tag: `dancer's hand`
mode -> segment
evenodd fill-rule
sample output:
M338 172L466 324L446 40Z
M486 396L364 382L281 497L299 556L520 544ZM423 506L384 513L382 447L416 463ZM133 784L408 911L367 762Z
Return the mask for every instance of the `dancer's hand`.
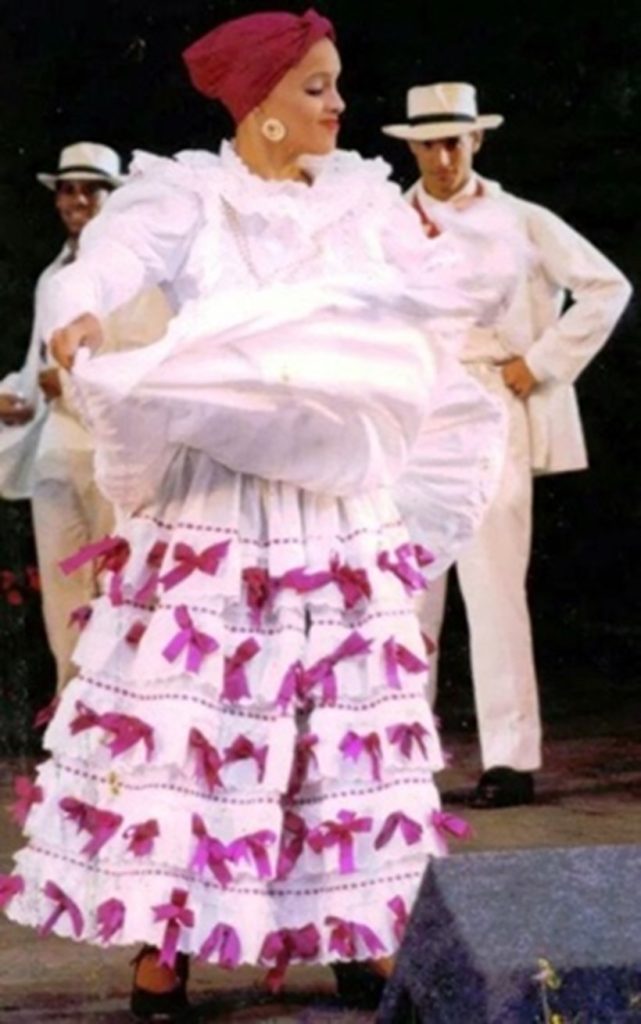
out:
M0 394L0 422L8 426L21 425L31 420L34 415L34 409L21 396L11 393Z
M527 399L540 382L532 373L524 359L518 357L508 360L502 367L502 374L503 380L506 385L515 395L523 400Z
M53 357L63 369L71 370L77 352L80 347L86 347L94 351L99 348L103 341L103 332L99 321L93 314L85 313L71 322L63 328L54 331L51 338L50 346Z
M51 401L61 396L62 392L60 377L60 371L56 368L48 368L40 372L38 378L39 387L47 401Z

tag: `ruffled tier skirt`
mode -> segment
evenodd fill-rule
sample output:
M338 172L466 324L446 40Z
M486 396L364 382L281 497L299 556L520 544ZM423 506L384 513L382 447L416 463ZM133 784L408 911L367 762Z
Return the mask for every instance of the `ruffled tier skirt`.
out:
M194 450L181 448L174 455L157 502L121 522L116 535L78 558L96 558L104 593L74 617L79 639L75 654L78 674L65 690L44 739L51 756L21 795L28 844L16 857L15 872L3 886L13 920L77 939L115 944L153 943L171 960L177 950L223 964L264 964L277 978L290 961L321 962L394 953L429 857L443 854L446 826L432 777L444 763L433 719L424 695L428 666L412 603L430 556L410 542L387 490L341 500L234 473Z

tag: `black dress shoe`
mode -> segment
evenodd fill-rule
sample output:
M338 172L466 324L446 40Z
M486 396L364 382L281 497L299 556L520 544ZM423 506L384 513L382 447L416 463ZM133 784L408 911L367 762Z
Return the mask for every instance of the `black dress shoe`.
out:
M343 962L332 962L331 967L336 979L337 996L341 1006L350 1009L377 1009L379 1005L388 979L377 971L373 965L367 961L357 961Z
M183 954L178 954L175 962L176 985L172 990L165 992L153 992L137 986L135 973L130 1003L131 1014L137 1021L154 1022L159 1021L180 1022L187 1021L190 1008L186 993L186 988L189 972L189 957ZM158 954L156 947L144 946L132 962L137 966L144 957Z
M532 773L528 772L518 771L506 766L496 766L484 772L467 802L470 807L476 809L494 809L531 804L534 799L534 781Z

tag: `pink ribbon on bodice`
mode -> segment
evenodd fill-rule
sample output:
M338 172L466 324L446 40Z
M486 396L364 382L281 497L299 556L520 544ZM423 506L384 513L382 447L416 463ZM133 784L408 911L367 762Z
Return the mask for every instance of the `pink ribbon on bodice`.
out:
M175 963L178 943L181 928L192 928L194 924L194 914L192 910L187 908L188 894L187 890L176 889L172 891L170 902L152 907L155 922L166 922L166 926L158 963L173 968Z
M429 820L436 831L438 842L440 849L443 854L447 854L447 837L450 836L460 840L469 839L472 835L472 829L468 822L461 818L450 813L437 810L433 810Z
M290 797L298 793L307 780L311 764L318 768L318 761L314 748L319 742L319 736L314 733L308 733L298 737L296 741L291 774L287 792Z
M370 759L372 776L375 781L381 781L381 770L382 750L380 738L377 732L372 732L366 735L360 735L350 729L341 742L339 748L345 757L356 762L364 752Z
M311 690L320 685L323 704L334 704L337 699L337 684L335 669L340 662L355 657L370 653L373 641L364 639L357 631L353 631L332 653L322 658L309 669L304 669L299 662L294 663L288 670L281 685L277 698L277 704L285 711L294 695L301 701L308 699Z
M106 843L112 838L123 822L123 817L110 811L102 810L90 804L71 797L66 797L59 800L59 805L68 819L76 824L78 832L87 831L91 838L80 851L91 858L95 857Z
M41 787L32 783L30 779L26 776L16 776L13 781L15 797L17 798L10 808L10 814L13 819L19 826L23 827L33 805L43 801L43 791Z
M224 667L223 698L235 703L244 697L250 697L250 692L245 670L245 666L255 657L260 650L260 646L254 638L250 637L239 645L231 656L225 656Z
M188 671L198 673L206 656L216 651L219 646L218 642L212 637L205 633L196 629L192 621L186 606L182 605L174 608L174 616L180 630L162 651L164 658L173 663L186 647L187 651L187 661L186 666Z
M369 954L374 957L385 953L385 947L373 930L369 926L329 915L324 921L331 929L328 948L330 952L336 952L340 957L352 960L357 959L360 942L364 945Z
M25 884L22 875L6 874L0 874L0 909L8 905L11 899L25 891Z
M313 923L297 929L282 928L267 935L263 943L259 956L259 961L264 964L274 962L274 966L268 973L265 980L270 991L277 992L282 985L286 969L292 961L297 960L305 962L314 960L319 956L321 939L319 931Z
M272 876L272 871L266 847L276 842L278 836L271 830L262 830L238 838L229 845L229 849L236 863L241 860L254 863L259 879L265 879Z
M124 833L124 838L129 840L127 849L137 857L145 856L151 854L153 850L154 841L160 834L158 823L156 819L149 819L147 821L135 824L129 827Z
M294 868L298 860L302 856L309 830L304 819L293 811L285 811L281 844L276 871L276 879L281 880L286 879Z
M151 757L154 751L153 728L140 719L135 717L115 712L110 712L99 714L81 701L77 701L75 706L77 714L70 724L70 730L73 735L92 728L97 727L111 734L112 738L107 746L110 751L112 758L128 751L138 742L142 742L145 748L147 762Z
M373 819L369 817L358 818L355 812L345 810L338 812L337 820L324 822L309 833L308 842L313 851L319 855L323 850L337 845L339 850L339 869L342 874L353 873L356 869L354 858L354 839L357 834L363 834L371 831L373 824Z
M230 969L236 968L240 964L242 952L241 944L237 931L230 925L219 923L214 928L201 947L198 956L201 961L209 961L214 953L218 953L217 963L221 968Z
M232 875L227 865L228 861L235 863L238 859L238 852L233 849L231 844L225 844L215 837L208 833L203 820L199 815L194 813L192 817L192 833L198 840L194 854L189 865L191 870L195 870L202 874L207 867L222 887L226 888L232 881Z
M50 915L45 922L39 929L39 934L44 937L50 934L61 916L67 912L69 916L75 936L79 938L82 933L84 925L83 917L77 905L58 885L51 881L47 881L43 890L46 897L53 901L55 905Z
M401 723L394 726L389 726L386 730L389 741L393 744L398 746L401 753L406 759L412 758L412 747L414 743L419 747L425 759L427 759L427 751L425 746L424 739L428 734L428 730L419 722L415 722L411 724Z
M69 627L76 625L80 631L84 630L91 618L94 610L90 604L85 604L74 609L71 613L68 622Z
M397 643L391 636L383 645L384 660L387 683L392 689L401 689L401 682L399 674L399 667L412 674L417 674L428 670L428 665L407 648Z
M204 736L197 728L190 729L188 746L194 752L196 764L196 777L205 784L210 792L217 788L225 788L219 774L224 762L218 751Z
M411 559L416 565L422 568L432 563L434 558L423 546L406 543L395 549L396 562L392 558L390 552L386 551L379 553L377 560L378 567L382 570L392 572L403 584L410 595L415 591L425 589L426 583L424 576L416 567L409 563Z
M155 598L159 580L161 566L168 547L167 541L155 541L147 556L146 564L150 571L146 580L135 594L134 601L140 604L146 604L150 602Z
M123 902L115 898L104 901L97 909L96 914L96 919L98 927L97 936L104 943L109 942L113 936L117 932L123 927L125 919L125 906Z
M118 605L123 602L122 587L122 571L130 556L130 547L128 542L122 537L108 535L101 540L84 546L71 556L63 560L59 564L65 575L69 575L89 562L94 561L98 562L95 569L97 575L106 570L112 572L109 594L113 604Z
M385 846L393 837L396 831L399 829L407 846L416 844L420 839L424 828L417 822L406 815L402 812L395 812L388 816L381 830L374 843L375 849L379 850Z
M247 760L254 760L257 767L257 777L259 783L263 781L266 767L266 760L268 752L268 746L257 747L250 739L243 735L239 735L229 747L224 750L224 764L227 765L240 761Z
M189 544L182 542L177 543L173 550L173 557L178 564L172 569L159 579L167 591L178 585L198 570L203 573L212 576L216 575L222 561L227 554L231 541L226 541L209 546L198 554Z
M394 919L393 929L396 940L400 945L402 941L409 921L409 917L404 900L400 896L396 896L386 903L388 907L392 912Z

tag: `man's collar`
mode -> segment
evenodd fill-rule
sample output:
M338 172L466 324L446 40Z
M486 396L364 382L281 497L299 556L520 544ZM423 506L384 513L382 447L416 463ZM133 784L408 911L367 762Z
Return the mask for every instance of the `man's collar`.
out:
M425 188L421 179L416 183L414 195L422 208L426 209L430 207L437 208L455 202L459 199L477 195L481 183L479 178L474 172L470 177L465 185L456 193L451 196L446 200L440 200L431 195Z

